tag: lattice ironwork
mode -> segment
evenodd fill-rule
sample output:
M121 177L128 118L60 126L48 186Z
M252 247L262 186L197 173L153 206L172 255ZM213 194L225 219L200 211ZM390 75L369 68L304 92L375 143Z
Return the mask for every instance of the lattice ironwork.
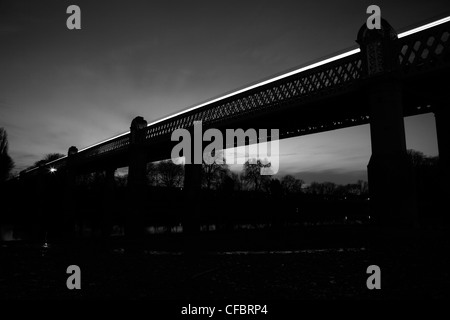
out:
M359 53L352 55L318 67L288 77L244 92L236 95L210 104L203 107L167 120L147 128L146 139L149 140L169 134L174 130L178 128L187 128L193 125L194 121L201 120L206 124L216 123L246 114L260 111L276 107L286 103L301 102L312 99L318 96L322 96L348 87L361 78L362 72L362 64Z
M431 68L435 68L441 65L450 63L450 23L445 23L409 36L399 40L400 44L399 61L402 72L406 75L426 70Z
M84 155L82 156L88 158L90 157L102 155L115 151L126 148L129 144L129 134L122 136L99 145L92 148L87 149L79 153Z

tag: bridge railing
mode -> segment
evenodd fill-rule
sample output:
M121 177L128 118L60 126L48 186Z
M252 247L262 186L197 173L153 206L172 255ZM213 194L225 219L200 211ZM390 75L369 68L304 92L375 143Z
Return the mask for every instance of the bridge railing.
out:
M279 106L286 103L299 102L314 98L319 95L328 94L334 91L338 91L350 86L362 76L362 64L359 52L355 50L349 55L339 59L292 75L217 101L197 109L149 126L146 135L146 140L157 139L170 134L178 128L187 128L193 125L194 121L201 121L206 124L212 124L238 117L249 113L258 112Z
M399 62L403 75L409 75L428 70L444 64L450 64L450 22L446 22L410 35L408 35L399 39Z
M116 151L127 148L129 144L129 134L128 134L121 136L108 141L99 145L95 147L84 150L80 152L79 151L78 157L90 158L96 156L103 155L111 152Z
M125 134L106 141L92 147L81 150L78 154L74 155L77 160L86 160L97 156L104 155L126 149L129 144L129 134ZM28 169L21 172L21 174L37 174L42 171L47 171L51 168L58 170L66 166L67 165L68 157L66 156L47 163L41 166Z

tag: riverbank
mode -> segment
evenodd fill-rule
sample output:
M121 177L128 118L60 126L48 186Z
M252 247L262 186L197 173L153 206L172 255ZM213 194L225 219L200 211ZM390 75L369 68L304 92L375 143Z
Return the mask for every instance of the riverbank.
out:
M48 244L2 243L0 251L1 270L0 277L0 299L148 299L152 300L241 299L284 300L309 299L369 299L450 298L447 288L450 284L450 264L447 254L450 246L447 229L412 230L361 228L333 228L329 227L298 230L281 230L263 233L251 232L200 235L189 237L170 237L166 235L157 235L138 242L121 239L112 239L107 243L87 241L68 244ZM66 268L74 264L81 268L82 290L68 290L66 286ZM366 286L367 275L366 270L369 265L377 265L381 268L382 290L368 290Z

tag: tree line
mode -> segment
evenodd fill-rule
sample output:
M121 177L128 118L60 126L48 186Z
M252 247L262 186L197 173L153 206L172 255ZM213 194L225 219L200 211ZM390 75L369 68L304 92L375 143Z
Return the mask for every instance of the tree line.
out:
M260 170L263 165L261 161L257 160L246 161L241 172L233 172L225 162L221 164L214 163L210 164L203 163L202 168L202 189L209 191L214 191L218 192L227 190L236 192L243 191L247 191L272 194L277 195L308 194L324 196L339 196L352 195L359 196L368 194L368 185L367 181L359 180L355 183L351 184L341 185L331 182L313 182L308 185L301 179L297 178L293 175L289 174L277 177L260 174ZM165 160L155 163L149 163L147 167L147 184L154 187L183 188L184 178L184 165L175 163L171 160ZM127 175L116 176L116 182L118 186L126 186Z
M288 194L296 194L301 193L324 196L328 196L365 195L369 193L367 181L360 180L352 184L341 185L331 182L314 182L306 186L304 181L289 174L279 177L261 175L260 171L264 164L259 160L246 161L240 173L231 171L223 156L220 161L210 164L202 163L202 189L221 191L219 190L247 191ZM172 188L182 188L184 180L184 165L175 163L171 160L165 160L154 163L148 163L147 168L147 175L148 185ZM11 177L11 173L14 167L14 162L8 153L8 140L6 130L0 127L0 181L4 181ZM418 151L409 149L407 153L410 164L417 170L427 170L427 168L436 168L438 164L438 157L429 157ZM65 156L59 153L49 153L35 163L27 169L38 167ZM81 178L82 183L94 185L102 178L102 173L92 173ZM115 176L117 186L126 186L127 175Z

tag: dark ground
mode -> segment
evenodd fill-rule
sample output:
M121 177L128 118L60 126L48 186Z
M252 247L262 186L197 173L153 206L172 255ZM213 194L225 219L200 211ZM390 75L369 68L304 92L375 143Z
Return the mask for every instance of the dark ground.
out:
M338 227L313 227L276 231L257 231L226 234L204 234L187 238L180 235L158 235L138 242L116 239L101 244L85 241L72 244L50 244L50 248L43 248L42 244L2 243L0 251L0 299L116 299L183 300L191 302L199 299L218 300L227 299L248 300L345 299L412 299L426 298L449 299L450 242L447 229L410 230L388 229L381 230L366 226ZM81 268L81 290L68 290L66 286L66 268L73 263ZM381 267L381 290L368 290L366 286L366 268L373 264ZM181 247L198 249L182 252L178 251ZM249 249L253 252L248 254L238 253L234 250L244 251ZM266 250L284 250L289 252L271 252ZM227 254L228 249L235 253Z

